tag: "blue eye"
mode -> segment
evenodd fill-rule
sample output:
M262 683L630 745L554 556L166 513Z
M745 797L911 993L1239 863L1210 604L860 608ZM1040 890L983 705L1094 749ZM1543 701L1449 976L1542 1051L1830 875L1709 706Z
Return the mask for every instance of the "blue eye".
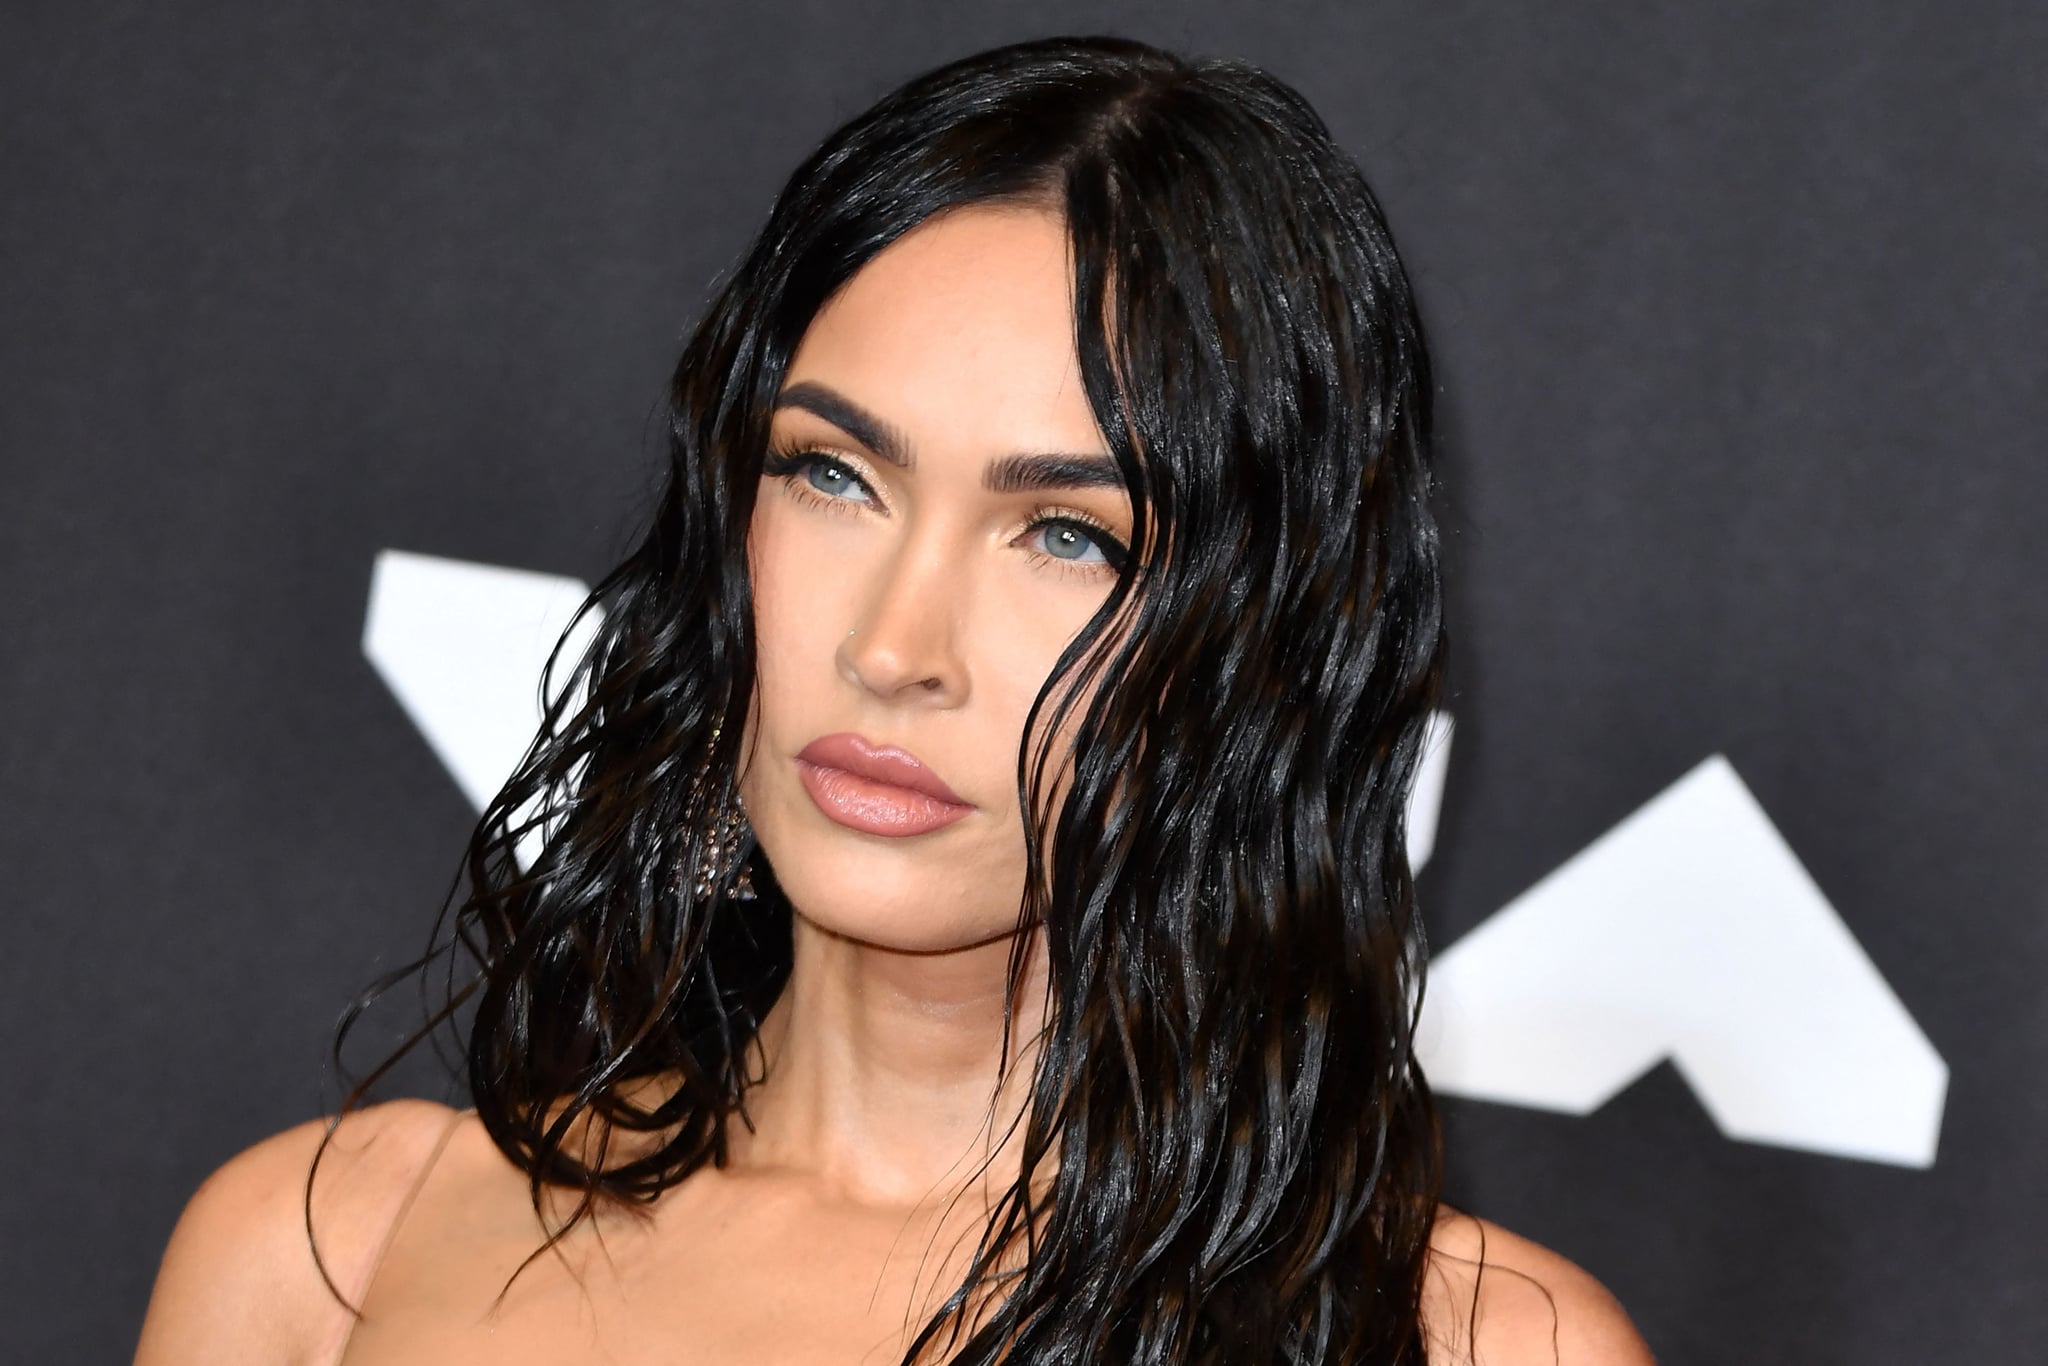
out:
M826 459L813 457L803 461L803 478L809 486L831 497L847 497L850 493L857 494L852 501L868 501L865 488L860 479L845 466Z
M801 482L801 490L805 495L815 494L831 502L865 505L878 503L873 492L851 464L821 451L807 450L785 452L771 449L764 455L763 474L768 477Z
M1122 546L1087 524L1064 518L1046 518L1033 529L1041 534L1040 541L1048 557L1075 564L1095 564L1120 567L1125 552Z

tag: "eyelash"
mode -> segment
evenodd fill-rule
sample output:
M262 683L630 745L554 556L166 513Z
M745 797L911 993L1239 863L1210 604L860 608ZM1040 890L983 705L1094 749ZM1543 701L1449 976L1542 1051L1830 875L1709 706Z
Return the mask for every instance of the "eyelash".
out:
M1129 549L1096 519L1074 509L1044 509L1025 525L1022 533L1027 536L1049 526L1071 526L1080 529L1103 555L1103 563L1070 561L1038 550L1028 551L1034 559L1048 563L1055 570L1080 577L1093 577L1108 572L1120 572ZM819 449L769 450L762 469L767 476L784 480L795 494L829 511L853 513L860 505L852 500L832 497L810 485L799 476L814 465L836 466L858 483L879 504L874 488L850 461Z

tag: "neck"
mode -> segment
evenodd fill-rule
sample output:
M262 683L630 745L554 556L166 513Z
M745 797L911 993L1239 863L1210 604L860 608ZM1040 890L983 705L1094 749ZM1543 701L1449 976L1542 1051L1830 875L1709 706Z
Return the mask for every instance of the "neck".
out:
M746 1094L752 1131L737 1123L730 1130L734 1166L806 1176L851 1199L887 1205L922 1205L974 1186L994 1190L1012 1183L1018 1171L1022 1123L1044 1011L1044 951L1035 930L1016 995L1006 996L1007 967L1014 940L1009 935L968 949L912 954L853 941L817 928L798 915L793 918L793 965L788 983L760 1029L766 1076ZM1007 1059L1004 1053L1005 999L1013 1005Z

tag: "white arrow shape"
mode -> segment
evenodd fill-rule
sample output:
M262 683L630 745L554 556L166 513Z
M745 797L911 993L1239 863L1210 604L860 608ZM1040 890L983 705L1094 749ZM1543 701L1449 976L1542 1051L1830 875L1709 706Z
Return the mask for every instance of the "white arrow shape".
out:
M571 578L385 549L378 554L373 569L362 647L367 657L476 811L481 811L503 786L537 734L543 712L539 686L546 659L587 594L586 586ZM567 676L599 624L593 611L564 648L556 678ZM537 830L520 843L517 856L529 866L540 847Z
M1947 1067L1725 758L1714 755L1435 958L1429 967L1418 1047L1433 1085L1450 1094L1579 1114L1588 1114L1668 1057L1722 1131L1740 1140L1925 1168L1934 1160L1948 1077Z
M1450 749L1454 731L1454 720L1447 712L1432 713L1425 735L1422 757L1406 803L1406 850L1412 872L1421 870L1433 854L1447 777Z

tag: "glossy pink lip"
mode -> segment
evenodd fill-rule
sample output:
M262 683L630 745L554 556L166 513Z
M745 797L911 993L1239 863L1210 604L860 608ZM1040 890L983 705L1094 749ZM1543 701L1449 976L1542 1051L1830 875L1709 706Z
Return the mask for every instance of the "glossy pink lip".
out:
M898 748L873 745L854 733L836 733L815 739L796 756L799 778L824 815L850 828L879 835L904 836L926 833L957 821L974 810L916 757Z

